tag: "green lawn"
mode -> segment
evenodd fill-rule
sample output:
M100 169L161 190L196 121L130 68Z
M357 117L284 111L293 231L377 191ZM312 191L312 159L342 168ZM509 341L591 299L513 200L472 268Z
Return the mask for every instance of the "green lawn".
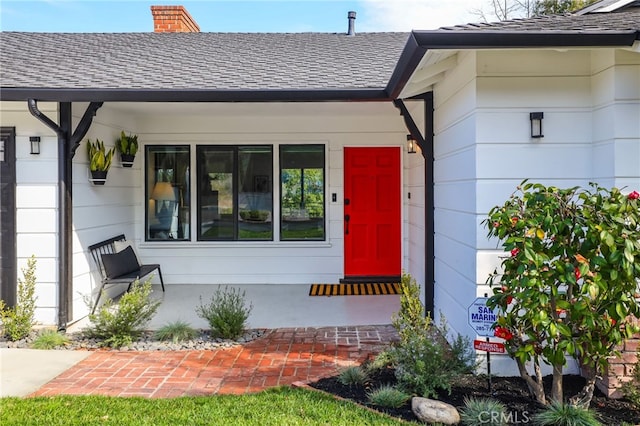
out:
M259 426L272 425L276 426L287 425L396 425L411 424L376 413L349 402L336 400L332 396L306 389L283 387L271 389L257 394L236 396L224 395L205 397L185 397L169 399L123 398L95 396L69 396L26 398L0 398L0 424L5 425L182 425L254 425Z

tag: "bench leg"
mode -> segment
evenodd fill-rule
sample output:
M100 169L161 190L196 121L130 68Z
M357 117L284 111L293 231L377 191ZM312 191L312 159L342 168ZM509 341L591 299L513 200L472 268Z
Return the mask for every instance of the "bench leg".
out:
M162 291L165 292L165 289L162 275L161 270L158 266L158 270L159 278L161 282Z
M91 312L91 314L94 314L95 310L97 307L103 291L104 286L103 284L100 288L100 290L94 303Z

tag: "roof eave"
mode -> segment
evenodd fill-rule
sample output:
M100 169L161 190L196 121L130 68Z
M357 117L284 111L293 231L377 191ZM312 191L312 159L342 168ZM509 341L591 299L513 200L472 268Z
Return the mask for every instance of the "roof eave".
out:
M414 30L409 38L399 59L386 89L392 99L396 99L400 94L423 57L428 50L447 49L494 49L505 48L596 47L623 47L632 46L636 40L640 40L640 31L633 30L623 31L592 32L586 31L557 31L521 32L502 31L440 30L426 31Z
M640 32L636 30L599 32L583 30L571 31L540 31L536 32L512 31L499 31L481 30L477 31L465 30L459 31L438 30L434 31L412 31L418 45L425 49L480 49L503 48L532 48L555 47L604 47L631 46L635 40L640 39Z
M390 99L384 88L346 89L299 89L283 90L279 89L269 90L208 90L186 89L68 89L46 88L22 88L0 87L0 101L25 101L29 99L36 99L40 101L65 102L307 102L330 101L386 101Z

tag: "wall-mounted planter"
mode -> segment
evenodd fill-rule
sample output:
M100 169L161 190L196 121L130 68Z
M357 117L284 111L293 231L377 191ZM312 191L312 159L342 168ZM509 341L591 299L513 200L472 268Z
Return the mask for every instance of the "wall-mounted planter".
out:
M123 167L125 167L129 168L133 166L135 155L121 153L120 155L121 159L121 163Z
M117 149L121 156L121 163L123 167L132 168L135 156L138 150L138 146L137 135L126 135L124 131L121 131L120 136L115 142L116 149Z
M89 180L95 185L104 185L106 181L107 173L111 165L113 155L115 151L115 147L108 150L105 147L104 142L97 139L94 143L87 139L87 145L89 164L89 169L90 175Z
M90 171L90 176L89 181L94 185L104 185L106 181L107 175L107 171Z

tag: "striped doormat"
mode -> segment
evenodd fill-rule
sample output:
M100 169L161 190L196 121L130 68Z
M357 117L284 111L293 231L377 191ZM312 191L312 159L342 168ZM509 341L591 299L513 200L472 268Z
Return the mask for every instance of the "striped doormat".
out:
M360 295L387 295L400 294L400 283L344 283L342 284L312 284L309 293L310 296L337 296Z

